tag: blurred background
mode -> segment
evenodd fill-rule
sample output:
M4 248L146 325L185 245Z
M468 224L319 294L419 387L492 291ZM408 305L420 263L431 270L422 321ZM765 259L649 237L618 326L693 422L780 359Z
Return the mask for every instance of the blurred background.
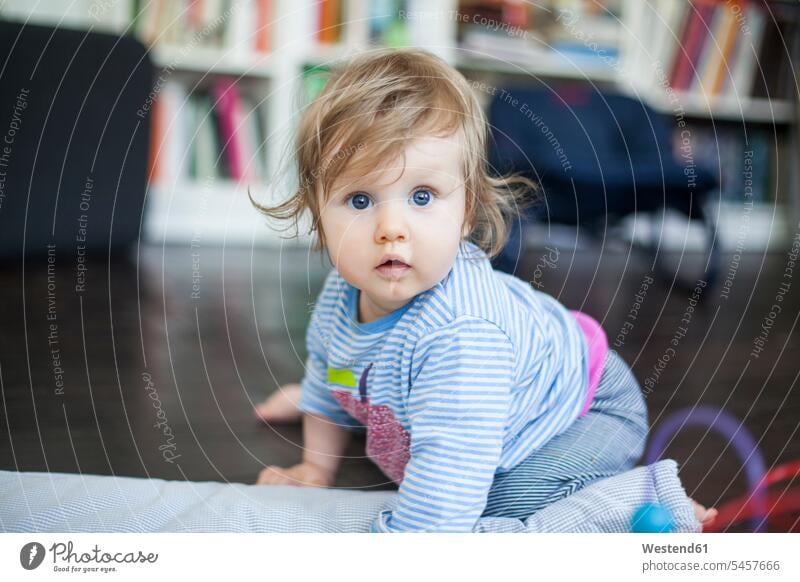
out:
M291 137L302 109L324 86L328 71L348 57L375 47L423 47L439 55L465 75L485 109L492 136L485 157L492 173L522 172L541 186L535 201L511 226L511 240L494 264L601 321L612 345L632 366L646 393L653 429L683 417L662 455L678 459L687 491L707 505L735 501L749 490L742 470L748 456L716 420L729 415L769 470L800 458L798 364L800 213L797 62L800 55L800 7L795 2L728 0L439 0L75 0L71 2L0 0L0 407L0 468L252 482L263 465L293 463L302 455L299 425L266 426L254 419L251 406L284 383L302 378L308 316L330 265L302 228L297 239L286 239L253 208L247 194L264 203L282 200L292 191ZM354 442L336 485L347 487L391 488ZM716 411L704 426L684 420L699 409ZM773 527L784 531L798 526L796 520Z

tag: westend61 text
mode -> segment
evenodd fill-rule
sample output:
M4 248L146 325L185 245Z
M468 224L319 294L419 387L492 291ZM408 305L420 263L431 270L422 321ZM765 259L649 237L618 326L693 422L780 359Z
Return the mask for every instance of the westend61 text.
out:
M694 543L696 544L677 545L669 544L657 545L659 544L642 544L643 553L703 553L707 554L708 552L707 544Z

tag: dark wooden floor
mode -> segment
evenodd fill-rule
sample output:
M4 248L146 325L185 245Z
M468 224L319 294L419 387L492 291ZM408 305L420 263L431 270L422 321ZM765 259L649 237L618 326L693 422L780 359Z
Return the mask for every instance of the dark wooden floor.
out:
M283 251L144 246L127 260L89 263L84 291L76 292L76 268L70 256L56 256L54 275L49 279L45 263L0 269L0 468L204 480L252 482L264 464L289 464L301 458L300 426L267 427L254 419L250 407L281 383L299 380L305 355L304 336L309 304L315 299L327 268L319 256L297 248ZM550 250L530 249L521 266L520 277L540 285L571 308L579 308L601 320L611 339L642 381L651 385L647 399L653 427L675 410L702 404L720 408L742 420L744 428L754 436L769 466L800 457L798 374L800 370L800 337L796 332L800 303L800 267L794 270L795 279L784 279L786 253L725 258L721 276L731 284L726 296L721 285L705 290L705 299L683 323L690 297L658 279L644 289L650 273L647 259L625 251L603 252L560 250L557 260L545 260ZM727 439L699 428L686 428L672 441L667 454L680 462L686 489L705 503L718 503L746 491L741 465ZM389 487L384 477L363 455L363 442L353 443L337 484L346 487ZM782 311L768 323L763 350L756 358L751 352L775 303ZM780 303L776 299L782 282L793 283ZM53 364L59 364L63 390L59 390ZM667 353L670 359L658 373L653 369Z

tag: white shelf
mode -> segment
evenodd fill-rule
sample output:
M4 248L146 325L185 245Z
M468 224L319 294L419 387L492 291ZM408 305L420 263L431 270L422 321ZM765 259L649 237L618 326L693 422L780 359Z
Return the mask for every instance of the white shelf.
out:
M275 74L272 65L272 54L253 53L246 55L238 55L227 52L223 49L212 47L193 46L155 45L150 51L154 64L161 68L171 68L176 70L201 74L223 74L238 77L269 79Z
M715 96L706 96L701 94L682 92L676 92L673 102L664 94L651 91L641 96L656 109L665 113L674 114L677 108L681 107L686 115L691 117L712 118L716 120L763 122L779 124L793 123L797 113L793 102L784 100L771 100L763 98L743 98Z
M594 59L584 59L565 54L561 54L554 51L542 51L536 56L521 54L509 54L502 58L483 54L469 48L460 48L455 60L454 66L465 71L476 71L528 76L536 78L542 77L563 78L587 80L598 82L616 82L618 77L613 68L599 63Z
M211 183L184 182L151 186L148 192L144 236L147 241L158 244L171 244L189 246L243 246L258 245L279 246L283 244L308 244L309 237L301 236L299 240L282 240L293 230L283 234L268 225L267 220L251 203L248 197L246 185L228 181L215 181Z
M535 34L514 36L469 29L466 33L453 58L453 64L460 69L536 77L549 77L578 79L605 82L615 82L618 76L613 65L616 60L607 62L593 54L570 50L559 50Z
M542 51L540 56L523 59L524 53L508 54L504 58L480 54L471 49L461 48L453 64L463 71L474 71L526 76L537 78L562 78L615 84L623 91L633 96L644 100L655 109L666 114L674 114L679 106L686 117L703 118L713 118L719 120L775 123L780 125L792 123L796 118L796 107L793 102L785 100L772 100L764 98L739 98L727 96L706 96L701 94L685 92L675 92L672 101L665 92L632 87L615 68L598 63L596 59L584 59L568 54L561 54L554 51Z
M341 61L364 50L369 47L354 47L350 45L340 44L334 44L316 43L309 49L304 51L302 60L303 64L318 65L330 65Z

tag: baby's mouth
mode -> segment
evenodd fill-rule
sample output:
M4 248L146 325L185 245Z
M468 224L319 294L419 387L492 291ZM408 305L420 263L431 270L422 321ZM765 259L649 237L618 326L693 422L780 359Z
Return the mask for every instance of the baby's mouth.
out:
M388 260L378 266L381 267L409 267L409 265L401 261L397 260Z
M410 265L398 260L388 260L379 265L376 269L380 274L387 278L398 278L411 268Z

